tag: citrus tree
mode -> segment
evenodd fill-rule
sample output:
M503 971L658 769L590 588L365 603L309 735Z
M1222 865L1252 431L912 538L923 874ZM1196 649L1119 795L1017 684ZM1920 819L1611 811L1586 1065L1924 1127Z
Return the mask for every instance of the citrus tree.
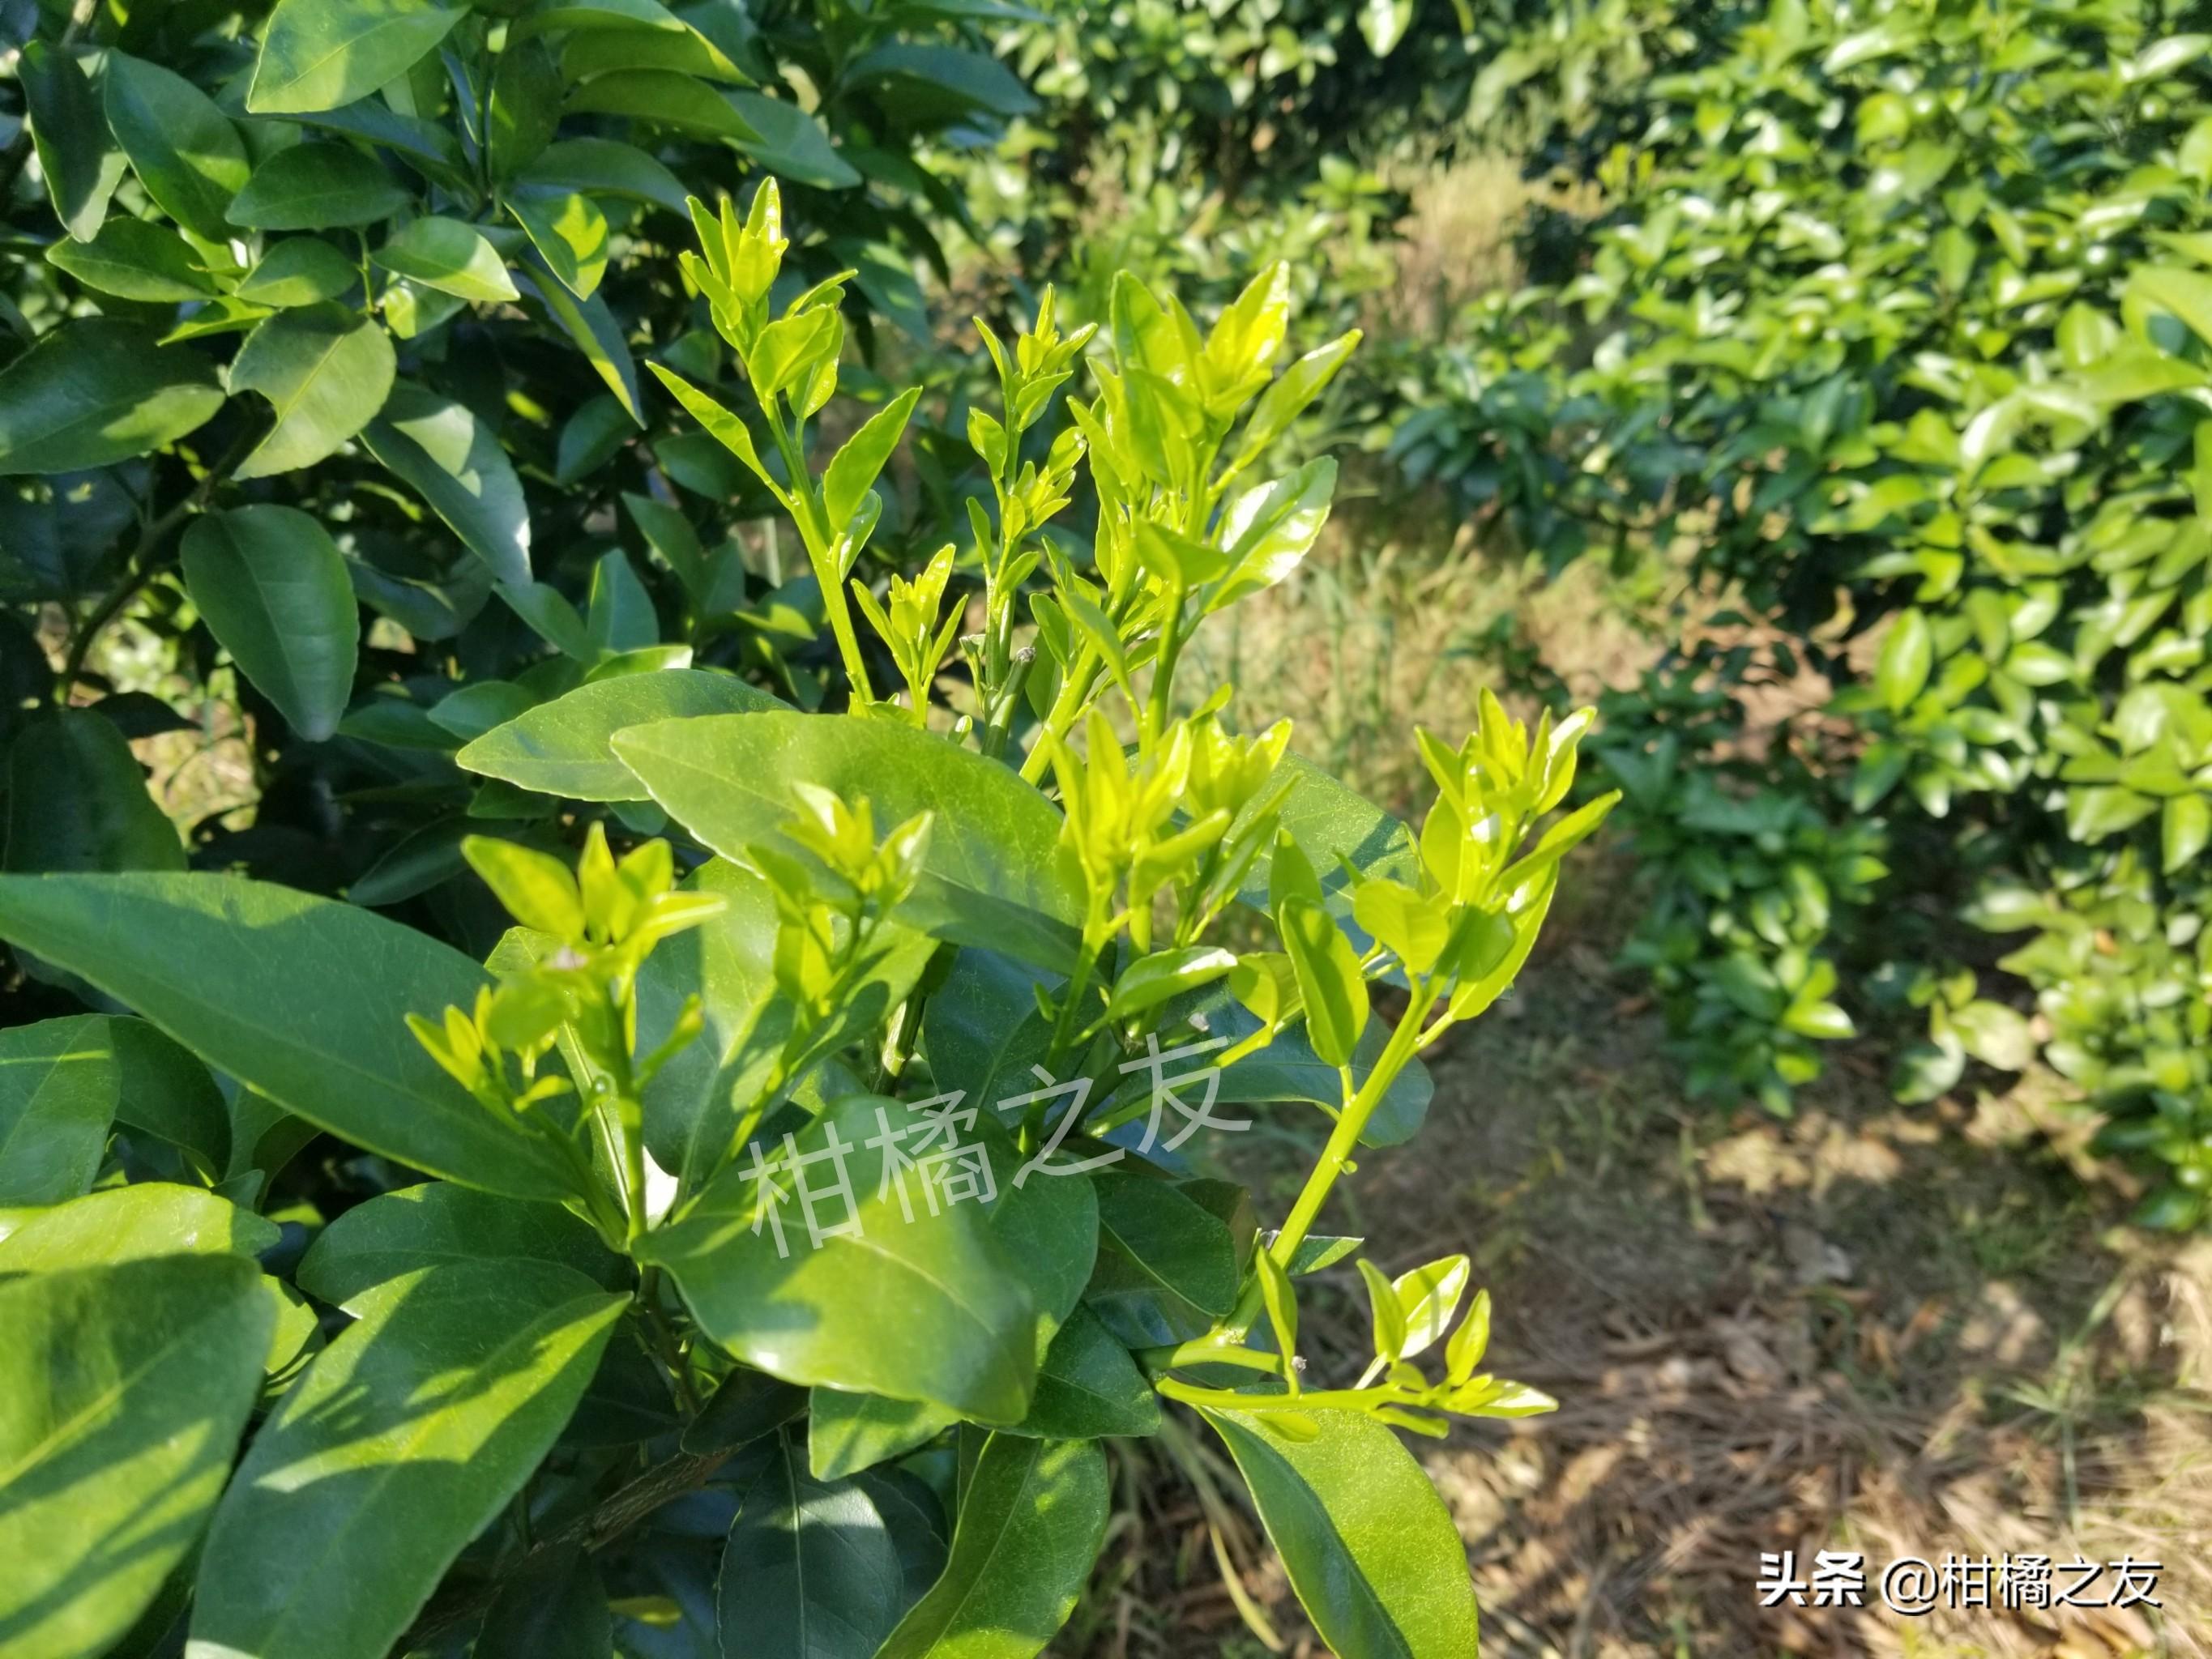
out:
M1608 197L1558 285L1487 307L1460 379L1400 437L1407 460L1463 479L1557 560L1652 545L1686 551L1695 638L1608 708L1607 757L1657 898L1629 954L1656 973L1702 1085L1779 1109L1820 1066L1814 1044L1853 1030L1832 994L1841 979L1863 1010L1903 1001L1930 1022L1899 1077L1909 1098L1951 1087L1969 1058L2012 1070L2039 1054L2107 1115L2104 1146L2140 1158L2148 1220L2199 1221L2212 1169L2212 1086L2204 1061L2212 944L2201 927L2211 818L2203 386L2212 324L2212 118L2205 117L2205 40L2178 9L2128 0L2057 8L1987 0L1914 0L1879 9L1778 0L1674 73L1619 89L1585 158ZM1805 708L1765 748L1742 743L1752 701ZM2002 952L1979 945L1972 928L2014 938Z
M1375 1353L1357 1376L1310 1376L1299 1355L1301 1282L1360 1249L1322 1229L1358 1158L1413 1136L1430 1104L1419 1049L1504 994L1530 952L1570 851L1611 803L1563 810L1588 715L1525 727L1490 701L1460 741L1419 738L1438 796L1418 834L1290 753L1287 725L1255 726L1176 668L1207 618L1295 571L1328 516L1334 464L1281 451L1357 341L1290 352L1290 273L1271 267L1203 331L1178 301L1118 282L1104 328L983 330L995 382L955 439L848 352L860 316L889 312L835 216L875 212L873 187L737 174L775 120L726 88L744 42L632 0L489 13L285 3L260 23L238 114L121 39L82 54L64 28L22 58L42 188L60 228L20 291L33 342L0 374L0 440L18 520L100 576L26 611L44 676L14 720L1 919L22 1018L0 1038L0 1643L9 1655L517 1653L1031 1655L1081 1595L1108 1524L1107 1442L1192 1413L1225 1443L1322 1638L1344 1655L1473 1656L1477 1613L1459 1534L1399 1436L1551 1404L1483 1367L1491 1313L1459 1254L1392 1279L1364 1260ZM179 839L148 795L100 669L103 630L143 613L241 685L261 785L254 821ZM684 198L680 260L606 216L607 173L537 194L546 166L662 167L625 133L695 118L737 188ZM967 47L884 46L885 15L833 14L794 48L948 122L975 116ZM1285 1215L1194 1168L1194 1136L1238 1133L1257 1109L1316 1110L1320 1152ZM826 91L792 154L825 176L900 105ZM927 534L933 493L964 474L950 538ZM135 125L132 86L169 101Z

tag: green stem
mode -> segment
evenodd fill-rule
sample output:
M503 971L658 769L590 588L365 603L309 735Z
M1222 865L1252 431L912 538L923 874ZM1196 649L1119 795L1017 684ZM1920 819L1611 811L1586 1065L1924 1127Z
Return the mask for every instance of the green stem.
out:
M1049 763L1054 740L1064 739L1087 702L1104 665L1087 648L1078 654L1077 660L1026 756L1019 775L1024 781L1035 784L1043 777Z
M1292 1412L1313 1409L1368 1412L1379 1403L1398 1403L1391 1401L1378 1401L1378 1389L1340 1389L1274 1395L1255 1395L1197 1387L1168 1376L1155 1380L1153 1389L1164 1396L1187 1404L1252 1413Z
M1348 1097L1323 1152L1307 1180L1270 1252L1278 1262L1287 1266L1306 1236L1357 1146L1362 1131L1389 1086L1418 1048L1421 1025L1430 999L1426 981L1412 979L1409 1007L1392 1033L1364 1085Z
M1212 1338L1204 1338L1174 1346L1139 1351L1135 1358L1151 1369L1163 1372L1187 1366L1206 1364L1219 1364L1280 1375L1283 1370L1282 1356L1224 1344Z
M765 411L774 441L785 463L790 482L788 504L812 566L847 675L853 701L861 707L876 702L844 589L844 574L835 557L834 534L828 524L820 495L806 469L795 433L779 417L771 400Z

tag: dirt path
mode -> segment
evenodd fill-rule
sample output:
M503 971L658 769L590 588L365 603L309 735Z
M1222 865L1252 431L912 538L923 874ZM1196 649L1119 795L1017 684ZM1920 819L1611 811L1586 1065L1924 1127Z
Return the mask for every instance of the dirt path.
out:
M1393 1273L1455 1249L1469 1250L1498 1306L1491 1364L1559 1396L1562 1411L1524 1424L1465 1429L1424 1454L1469 1544L1490 1656L1615 1656L2166 1655L2212 1654L2212 1240L2188 1247L2133 1232L2027 1128L2025 1096L1901 1109L1881 1085L1875 1055L1846 1050L1790 1122L1688 1105L1663 1054L1663 1032L1606 967L1617 902L1601 893L1556 927L1516 997L1432 1062L1438 1091L1428 1128L1408 1149L1365 1160L1344 1219ZM1759 1607L1759 1553L1794 1550L1803 1577L1820 1549L1863 1552L1872 1572L1903 1556L2159 1560L2159 1608L1966 1611L1911 1620L1869 1610ZM1219 1579L1203 1510L1182 1482L1131 1473L1124 1498L1125 1607L1078 1650L1100 1655L1262 1655ZM1304 1328L1317 1375L1357 1372L1368 1340L1356 1281L1310 1296ZM1243 1589L1290 1652L1318 1653L1275 1566L1228 1527ZM1279 1209L1302 1166L1280 1142L1239 1170Z

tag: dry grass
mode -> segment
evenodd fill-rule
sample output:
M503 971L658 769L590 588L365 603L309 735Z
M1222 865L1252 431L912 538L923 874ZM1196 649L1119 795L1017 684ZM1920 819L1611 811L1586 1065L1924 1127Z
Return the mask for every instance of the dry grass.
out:
M1364 1160L1338 1216L1394 1273L1446 1249L1469 1249L1498 1304L1495 1364L1558 1395L1561 1412L1511 1427L1469 1428L1424 1455L1465 1537L1485 1612L1485 1650L1520 1659L1672 1659L1673 1656L2197 1656L2212 1646L2212 1241L2187 1245L2118 1226L2118 1202L2033 1144L1990 1146L2016 1119L2000 1102L1899 1109L1879 1084L1871 1055L1848 1051L1791 1122L1695 1110L1681 1101L1654 1020L1605 966L1626 910L1619 870L1593 863L1516 996L1433 1063L1438 1102L1413 1147ZM2031 1553L2160 1559L2162 1609L1945 1613L1907 1621L1882 1610L1760 1609L1754 1587L1761 1551L1862 1550L1870 1562ZM1122 1524L1146 1544L1119 1592L1119 1612L1066 1651L1115 1659L1263 1652L1220 1584L1203 1509L1180 1481L1162 1480L1129 1501ZM1367 1338L1356 1284L1340 1273L1308 1297L1308 1358L1322 1377L1357 1370ZM1291 1652L1319 1653L1267 1552L1238 1549L1243 1589ZM1299 1168L1281 1143L1238 1170L1279 1210Z

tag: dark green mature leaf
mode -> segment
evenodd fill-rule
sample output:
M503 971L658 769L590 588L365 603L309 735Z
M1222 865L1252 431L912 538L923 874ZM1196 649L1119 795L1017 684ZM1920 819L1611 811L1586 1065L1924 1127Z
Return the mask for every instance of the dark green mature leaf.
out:
M193 234L211 241L226 241L234 232L228 216L230 202L252 173L243 143L228 118L193 83L167 68L111 49L105 63L103 99L107 124L149 197L170 216Z
M503 184L544 149L558 127L562 85L559 70L551 53L542 43L516 40L517 28L497 58L492 76L486 147L494 179Z
M428 1598L455 1555L506 1504L548 1450L582 1394L627 1298L605 1293L568 1267L509 1259L437 1267L392 1281L366 1304L361 1319L318 1357L259 1431L216 1513L202 1559L191 1627L193 1646L268 1659L381 1659Z
M555 1553L541 1568L519 1575L503 1586L486 1616L471 1659L613 1659L612 1616L605 1589L589 1556L575 1547Z
M875 88L889 114L902 124L920 127L944 123L980 112L1012 118L1036 109L1036 100L1008 68L982 53L957 46L900 42L875 47L851 64L847 70L848 84Z
M906 1594L910 1601L918 1601L939 1578L948 1556L947 1528L940 1504L931 1489L910 1472L897 1469L865 1471L854 1479L870 1494L899 1552L905 1575Z
M94 291L125 299L169 305L214 296L216 283L199 266L199 255L175 233L143 220L111 216L89 241L61 240L47 248L47 260Z
M808 1453L810 1470L817 1480L839 1480L876 1467L916 1449L961 1420L953 1409L921 1401L890 1399L878 1395L818 1387L811 1391L808 1414Z
M1463 1543L1426 1474L1388 1427L1343 1411L1312 1413L1319 1436L1299 1442L1270 1433L1255 1414L1202 1407L1201 1413L1222 1437L1250 1487L1261 1518L1306 1611L1326 1644L1346 1659L1476 1659L1478 1613Z
M990 1147L998 1197L989 1208L991 1229L1005 1256L1028 1281L1036 1311L1036 1339L1041 1367L1063 1322L1075 1315L1097 1254L1097 1202L1090 1180L1080 1176L1036 1178L1014 1185L1023 1158L1009 1136L994 1127L985 1137ZM923 1444L958 1420L957 1413L924 1403L821 1389L813 1391L809 1431L810 1466L817 1479L831 1479L868 1469Z
M375 255L376 262L387 270L427 287L469 301L495 302L514 300L518 294L498 253L475 226L451 218L427 216L412 221L389 238Z
M737 1449L760 1439L805 1413L810 1391L744 1366L732 1372L681 1436L684 1449L696 1455Z
M531 518L518 476L491 430L465 405L407 381L395 386L381 413L363 432L363 443L378 461L417 492L499 580L523 588L531 585Z
M3 867L17 872L101 871L184 868L186 855L175 828L149 794L143 774L123 737L108 720L88 708L52 709L19 732L9 755L8 830Z
M1091 1176L1097 1195L1100 1231L1097 1261L1085 1300L1112 1334L1128 1347L1164 1346L1201 1335L1233 1307L1238 1290L1237 1245L1225 1220L1171 1182L1109 1169Z
M212 874L0 877L0 935L62 965L128 1004L204 1059L307 1120L412 1166L508 1196L560 1200L571 1191L568 1165L540 1138L475 1102L422 1051L404 1023L410 1011L434 1015L448 1004L469 1006L489 977L477 963L426 935L364 909L268 884Z
M1092 1439L1113 1436L1145 1436L1159 1432L1160 1413L1157 1395L1127 1350L1087 1306L1078 1305L1060 1328L1041 1364L1030 1413L1008 1432L1054 1438Z
M161 347L156 332L137 323L106 318L82 318L61 324L0 373L0 476L76 471L140 455L171 444L198 428L221 406L224 395L210 362L186 346Z
M260 1386L274 1313L253 1264L233 1255L172 1256L22 1276L0 1283L0 1635L12 1655L56 1656L103 1653L124 1634L191 1549L228 1474L234 1449Z
M1062 981L996 951L971 946L957 953L950 976L931 994L924 1012L924 1037L933 1074L945 1088L963 1090L971 1100L994 1106L1000 1100L1031 1091L1037 1085L1029 1068L1048 1057L1052 1024L1037 1008L1035 990L1040 983L1054 991Z
M808 1476L803 1449L787 1434L775 1445L767 1468L745 1491L723 1556L717 1595L723 1651L793 1656L793 1659L870 1659L907 1606L904 1568L896 1546L868 1489L851 1481L822 1482Z
M609 228L605 217L591 196L572 191L539 197L514 197L508 201L509 210L523 228L544 264L579 300L587 300L596 292L606 266Z
M1347 861L1364 876L1413 881L1418 871L1418 854L1411 833L1403 822L1371 804L1333 776L1296 755L1285 756L1276 776L1291 781L1282 803L1279 828L1288 834L1318 875L1331 913L1347 920L1351 912L1350 882L1341 866ZM1256 860L1238 895L1244 902L1265 912L1273 865L1272 848Z
M1339 1072L1316 1054L1302 1022L1280 1032L1265 1047L1222 1071L1215 1100L1222 1105L1304 1101L1336 1109L1342 1103ZM1395 1078L1361 1132L1361 1145L1381 1147L1404 1144L1418 1132L1433 1100L1434 1084L1426 1066L1415 1057ZM1234 1045L1258 1029L1258 1020L1218 988L1200 998L1188 1010L1179 1003L1172 1012L1187 1012L1194 1024L1201 1019L1207 1032ZM1388 1031L1380 1021L1370 1020L1362 1032L1350 1061L1356 1088L1364 1085L1388 1042Z
M878 1650L878 1659L1031 1659L1061 1627L1089 1576L1103 1539L1109 1492L1104 1451L1095 1441L1054 1442L1000 1433L991 1436L967 1481L947 1564L934 1587L913 1607Z
M185 580L197 609L249 681L275 704L301 738L318 742L332 735L350 697L360 638L359 611L343 558L318 521L295 508L268 503L204 515L188 529L180 549Z
M742 1360L789 1381L940 1403L981 1421L1016 1422L1026 1413L1035 1365L1035 1306L1027 1284L997 1243L981 1201L950 1204L930 1214L908 1177L909 1220L900 1204L901 1183L884 1179L884 1148L864 1144L881 1136L878 1108L896 1122L908 1109L872 1096L842 1099L793 1139L799 1156L823 1155L803 1172L814 1193L826 1194L840 1162L849 1181L850 1203L833 1195L803 1203L784 1173L769 1195L743 1160L715 1179L685 1217L647 1236L638 1258L668 1268L704 1331ZM858 1229L835 1234L827 1230L851 1220ZM832 1134L847 1152L830 1158Z
M233 225L264 230L307 230L372 224L392 216L409 206L411 198L378 162L343 142L313 141L278 151L258 167L233 199L228 212Z
M229 1115L222 1094L199 1060L149 1023L133 1017L108 1017L104 1039L118 1075L115 1119L118 1126L152 1136L178 1148L193 1165L213 1181L225 1175L230 1155Z
M748 91L726 94L742 118L761 135L757 139L740 141L738 145L767 171L781 179L823 189L842 190L860 184L860 174L838 155L820 122L787 98L778 99Z
M88 1192L101 1163L120 1080L109 1048L104 1016L88 1015L47 1020L0 1030L0 1206L56 1205Z
M524 293L538 299L641 429L644 427L635 361L620 325L600 294L580 301L536 258L524 285Z
M630 1276L625 1265L604 1246L589 1224L556 1205L516 1200L440 1181L400 1188L347 1211L323 1231L301 1261L296 1277L301 1287L325 1301L357 1312L356 1300L392 1280L421 1269L477 1260L523 1260L550 1262L573 1269L606 1290L620 1290Z
M586 684L496 727L465 746L454 758L462 768L548 795L595 801L642 800L648 795L635 775L615 756L610 741L616 732L674 718L784 708L781 701L726 673L685 669L617 677Z
M157 1182L137 1183L88 1194L35 1214L0 1242L0 1274L70 1269L179 1255L227 1254L251 1258L276 1245L282 1236L278 1224L203 1188Z
M695 134L742 143L759 143L763 136L739 112L733 100L735 96L690 76L666 70L642 69L607 73L581 83L571 91L565 108L570 113L599 113L622 116Z
M88 240L100 228L110 198L123 173L124 158L111 144L91 82L70 52L35 38L23 45L16 69L40 166L54 210L71 238Z
M234 477L249 480L308 466L325 459L374 418L392 388L397 363L392 343L380 325L338 305L283 310L260 323L241 348L230 369L230 391L259 391L276 412L275 427L235 470Z
M629 197L680 214L684 213L687 192L682 180L659 161L639 148L609 139L590 137L556 141L520 173L517 183L526 186L587 191L596 194Z
M617 735L612 748L665 810L717 852L737 858L748 844L769 838L800 806L793 782L814 783L851 802L866 799L884 830L921 811L934 815L921 876L899 916L910 926L966 944L981 944L1056 969L1069 966L1082 901L1080 882L1059 841L1060 817L1043 797L1000 765L904 724L861 718L769 712L657 723Z
M463 9L441 7L428 0L280 0L263 32L262 46L247 98L247 108L257 114L302 113L333 109L365 97L400 76L440 43L465 14Z
M278 308L318 304L343 295L361 280L358 266L328 242L313 236L295 236L275 244L233 290L234 299Z

